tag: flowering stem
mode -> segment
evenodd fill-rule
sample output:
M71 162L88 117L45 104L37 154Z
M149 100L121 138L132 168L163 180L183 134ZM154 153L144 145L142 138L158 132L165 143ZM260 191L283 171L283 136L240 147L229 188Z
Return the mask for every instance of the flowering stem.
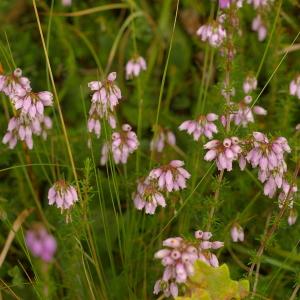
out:
M167 73L169 62L170 57L173 43L174 36L176 25L178 13L179 5L180 0L177 0L175 16L174 19L172 32L166 61L163 74L162 81L159 94L158 105L157 110L155 123L154 128L154 137L152 138L155 138L158 132L157 130L158 128L158 124L160 112L161 105L162 99L165 83ZM154 159L154 151L151 151L150 165L149 168L151 168L153 159Z
M59 115L63 133L66 144L67 150L71 165L78 192L80 199L81 197L80 188L77 174L73 156L71 148L70 143L65 124L64 119L60 105L58 95L55 84L51 66L46 46L45 41L43 34L40 20L36 4L36 0L32 0L33 5L36 17L38 27L41 39L44 52L47 66L49 73L52 86L55 100L56 100L57 107Z
M267 232L261 242L261 244L257 252L256 257L256 261L260 262L259 261L259 260L263 254L267 243L277 229L284 214L289 205L289 203L288 199L290 198L290 194L292 191L293 184L291 184L283 205L278 214L272 226ZM293 181L294 183L298 175L300 168L300 160L299 160L296 167L293 177ZM253 262L250 268L248 276L251 277L254 270L255 265L256 267L256 262ZM257 266L257 270L259 270L259 263Z
M206 92L207 88L203 86L206 85L204 84L208 85L210 77L211 72L211 68L210 70L209 68L209 72L206 71L208 63L209 53L211 51L213 57L213 52L214 52L209 45L210 44L206 44L205 49L204 64L202 74L201 82L198 95L197 104L195 112L195 117L197 117L197 115L199 112L201 106L201 113L203 113L203 111L205 99L204 98L202 102L203 93L204 95L204 89ZM213 2L211 6L209 20L210 21L212 20L214 16L215 6L215 2ZM205 77L207 78L206 83L205 81ZM212 64L210 64L210 68Z
M220 193L220 189L222 182L224 174L224 170L222 170L219 174L218 178L217 187L217 188L214 195L214 201L213 206L212 206L209 214L209 218L207 226L207 231L210 231L210 226L211 228L212 221L215 211L216 207L219 197Z
M257 286L259 277L259 272L261 264L260 260L257 264L257 266L255 276L255 281L254 281L252 293L253 293L251 298L253 298L256 293ZM265 234L267 233L267 229L269 225L271 216L269 213L269 215L266 222L265 229Z
M139 141L141 140L142 130L142 126L143 106L143 99L141 87L140 76L137 76L135 83L136 83L138 100L138 113L137 132L137 136ZM139 54L138 53L137 42L136 37L136 33L135 20L133 20L131 26L132 34L132 38L135 55ZM140 146L137 150L136 159L136 171L138 177L140 165L140 159L141 153ZM134 1L130 1L130 6L131 14L133 14L136 7L136 5Z
M143 16L143 12L139 11L130 15L125 21L122 25L115 39L109 55L109 56L105 71L106 75L108 73L110 69L115 55L117 50L118 45L124 31L135 18Z
M271 43L276 26L280 13L282 4L282 0L280 0L279 5L278 3L278 8L277 13L275 19L273 23L272 29L267 43L264 53L255 77L258 78L259 75L265 60Z
M226 112L226 133L227 135L230 131L230 111L228 110L230 106L231 100L231 91L229 91L230 84L231 78L230 80L230 75L232 68L232 59L229 54L228 54L226 62L225 73L225 99L227 107L228 108ZM217 184L218 184L214 195L214 202L209 214L209 218L207 226L207 230L209 231L211 226L212 221L216 208L217 203L219 199L222 182L224 175L224 169L220 171ZM232 32L229 32L229 38L232 38ZM229 26L229 31L233 29ZM229 45L231 45L231 41L229 41ZM228 49L228 53L230 53L230 49Z

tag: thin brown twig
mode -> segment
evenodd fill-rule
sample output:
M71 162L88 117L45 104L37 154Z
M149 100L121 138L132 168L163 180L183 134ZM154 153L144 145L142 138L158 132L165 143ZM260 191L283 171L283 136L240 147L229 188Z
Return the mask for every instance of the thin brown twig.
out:
M12 242L13 242L15 236L20 227L27 217L31 214L34 209L35 208L30 208L22 211L18 216L14 222L10 231L7 238L2 251L0 255L0 268L1 268Z
M16 298L14 299L21 300L21 298L17 295L15 293L9 286L9 285L6 284L5 281L3 281L0 277L0 280L6 289L10 291L8 292L12 293L10 294Z
M293 292L290 298L289 299L289 300L293 300L296 299L298 291L299 291L300 287L300 285L298 284L297 284L293 291Z
M258 284L259 274L261 263L259 260L256 267L255 278L255 280L253 285L253 289L252 291L253 293L252 298L254 298L254 294L256 293L257 286ZM267 218L266 224L265 226L264 235L268 234L267 233L267 229L268 229L271 217L271 214L269 214Z

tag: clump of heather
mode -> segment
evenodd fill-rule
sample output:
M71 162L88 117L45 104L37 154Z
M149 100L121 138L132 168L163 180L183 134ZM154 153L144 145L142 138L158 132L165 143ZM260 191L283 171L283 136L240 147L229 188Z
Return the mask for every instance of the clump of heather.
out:
M1 293L4 298L81 299L197 299L202 297L223 299L255 297L270 299L299 299L299 281L296 274L297 264L299 192L300 83L299 36L300 21L297 1L252 0L126 1L49 1L32 0L31 6L25 1L1 1L0 15L4 35L0 35L0 88L2 145L0 159L0 215L3 246L0 251ZM211 232L221 240L215 241Z
M161 260L161 263L165 268L161 279L157 280L154 287L154 294L158 294L163 291L165 297L177 297L179 293L179 287L185 283L188 279L188 278L194 274L194 264L198 259L214 267L218 267L219 263L216 255L211 252L211 250L222 248L224 244L219 241L210 241L212 236L211 232L204 232L199 230L195 232L195 239L190 241L180 237L175 237L169 238L163 241L164 248L156 252L154 256L157 259Z

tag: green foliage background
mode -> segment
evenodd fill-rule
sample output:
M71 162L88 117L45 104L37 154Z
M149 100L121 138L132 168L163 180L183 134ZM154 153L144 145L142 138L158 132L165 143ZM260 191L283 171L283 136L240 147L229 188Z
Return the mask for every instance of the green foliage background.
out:
M271 225L278 212L277 202L264 196L255 170L249 169L242 173L237 167L223 179L218 204L212 199L217 185L217 170L203 159L202 141L194 142L191 137L177 130L181 122L198 114L212 112L223 114L224 101L220 93L224 76L223 59L218 52L200 41L195 34L197 28L218 12L216 1L180 0L174 33L173 29L177 0L86 1L74 0L70 8L64 7L57 1L37 1L37 7L61 109L63 114L81 188L82 200L72 211L72 222L67 224L57 208L48 206L46 193L53 182L62 177L75 184L74 178L56 105L48 110L54 121L54 127L46 142L36 138L33 151L26 151L20 144L12 151L0 145L0 191L1 225L0 246L4 244L13 222L24 208L35 207L34 211L21 227L0 270L2 299L154 299L152 291L155 280L160 277L162 266L153 260L153 253L161 247L162 240L170 236L191 236L194 230L206 228L211 207L216 209L211 228L214 238L225 242L225 247L219 253L219 261L228 263L233 279L245 277L250 264L254 259L266 227ZM257 41L257 35L249 29L256 12L246 3L239 13L242 35L237 37L235 43L237 50L232 76L236 91L235 102L242 98L242 82L249 72L258 73L258 104L268 109L268 115L246 129L238 128L237 136L244 136L255 130L286 136L293 150L287 161L292 175L299 153L299 135L295 134L295 125L299 123L300 101L288 94L289 83L300 70L299 49L300 39L294 40L300 29L300 8L298 0L276 0L268 15L268 39L262 43ZM100 140L93 140L92 150L88 150L86 122L90 99L87 82L102 78L110 71L117 71L117 82L123 93L123 99L118 107L119 123L130 123L138 133L141 145L137 153L131 156L126 166L116 166L110 162L107 167L100 167L100 148L110 132L104 130ZM18 65L29 78L35 90L53 90L51 83L32 2L28 0L1 0L0 5L0 61L5 72L10 72ZM148 174L150 161L149 146L157 116L159 125L176 132L177 148L168 148L151 162L152 166L163 164L173 159L183 159L191 176L187 190L169 196L167 209L159 209L155 216L146 216L134 209L131 194L135 191L137 178ZM299 251L299 222L289 228L285 216L262 257L256 299L289 299L298 281L300 256ZM33 222L46 220L49 229L58 241L58 250L54 263L47 267L28 253L24 244L24 232ZM137 52L146 58L148 69L138 80L126 81L124 71L125 63ZM6 130L8 118L12 115L7 98L1 95L1 108L0 129L3 137ZM237 221L244 227L246 239L242 244L231 243L230 226ZM298 196L294 205L298 209ZM249 278L252 285L255 278Z

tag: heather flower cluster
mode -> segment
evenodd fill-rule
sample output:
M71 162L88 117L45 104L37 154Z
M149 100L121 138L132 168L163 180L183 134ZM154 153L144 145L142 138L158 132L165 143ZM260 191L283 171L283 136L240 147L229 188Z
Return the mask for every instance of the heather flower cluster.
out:
M242 227L238 224L234 224L231 229L231 235L233 242L240 242L238 241L243 242L244 240L244 231Z
M139 57L129 60L126 65L126 79L131 79L134 77L138 77L141 72L146 70L147 68L146 62L144 58L140 56Z
M295 224L298 217L297 211L293 209L291 209L288 217L288 224L291 226Z
M63 211L63 210L67 210L71 208L74 204L74 203L78 201L78 197L76 189L71 185L65 181L64 180L60 180L56 182L55 182L53 186L49 189L48 194L49 205L55 205Z
M26 245L32 254L34 256L39 258L48 263L52 261L55 254L57 248L57 244L55 239L52 235L48 233L44 227L40 226L37 226L32 229L27 231L25 237L25 239Z
M89 112L88 127L88 131L95 134L98 139L101 134L101 120L105 119L114 131L111 136L111 140L104 142L101 152L101 165L105 165L108 161L109 153L112 152L114 162L117 164L121 163L126 165L129 155L132 153L139 147L139 143L136 135L129 124L123 124L120 130L117 130L117 120L115 116L115 109L121 98L121 91L115 83L117 73L113 72L108 75L107 79L100 81L91 81L88 85L92 92L92 104ZM90 139L88 144L90 147Z
M256 32L257 32L259 42L260 41L264 41L267 35L267 28L263 19L262 20L262 16L259 14L253 19L252 24L252 30Z
M137 137L135 132L133 132L131 126L127 124L123 124L121 131L115 132L112 135L112 142L107 142L103 145L102 149L101 164L105 165L108 160L109 151L111 150L113 155L114 162L117 164L121 163L126 165L129 155L131 154L138 148L139 144Z
M103 119L107 120L112 129L116 129L116 120L114 114L115 108L118 104L121 97L121 91L117 85L114 82L117 76L115 72L111 72L105 80L101 81L93 81L88 84L88 86L92 92L91 106L89 111L89 115L87 127L89 132L95 134L98 139L101 133L101 120Z
M162 152L164 149L166 145L175 146L176 144L176 138L175 134L171 131L170 130L159 127L156 133L150 143L150 147L151 151L153 151Z
M264 185L264 194L271 198L275 195L277 188L282 188L287 167L284 158L284 153L290 153L291 151L286 139L282 137L277 138L270 141L263 133L259 132L254 132L250 143L253 148L246 154L246 160L251 164L253 168L258 167L259 169L258 178Z
M247 2L253 6L255 10L267 7L273 3L275 1L273 0L247 0Z
M224 170L231 171L232 167L233 161L238 160L240 153L241 155L242 149L240 146L240 140L236 137L229 138L225 138L222 143L222 141L218 140L214 140L210 141L204 145L204 149L209 150L204 157L205 161L210 161L215 160L217 165L218 170Z
M194 274L194 264L198 259L214 267L218 267L219 265L218 260L215 254L211 253L211 251L223 247L223 242L215 241L210 241L212 236L211 232L204 232L199 230L195 232L196 241L190 241L186 240L181 237L177 237L169 238L163 241L164 248L155 253L154 257L160 260L165 269L161 279L157 280L154 287L154 294L158 294L163 291L165 297L177 297L179 293L179 285L183 285L188 279L188 278Z
M263 17L264 13L268 11L274 1L272 0L248 0L248 3L252 5L254 9L258 11L258 13L256 17L252 20L252 26L251 26L253 31L257 32L258 38L258 40L262 42L266 39L268 31L265 19Z
M179 130L183 131L183 130L188 132L186 133L193 135L194 141L198 141L201 136L203 135L209 139L212 139L213 135L214 134L218 132L217 126L213 123L218 119L218 115L217 115L213 113L210 113L206 115L207 116L203 115L199 116L196 120L189 120L185 121L179 126Z
M159 188L162 190L165 190L169 192L176 191L186 188L186 180L190 178L191 175L183 168L184 164L184 162L179 160L173 160L168 164L152 170L149 175L149 177L157 180Z
M72 4L72 0L63 0L61 1L63 6L71 6Z
M219 47L223 44L225 39L226 39L226 32L221 23L220 23L216 21L210 24L203 25L197 30L196 34L200 37L203 42L207 42L213 47Z
M137 186L137 190L133 197L134 204L137 209L140 210L144 209L146 214L154 214L156 210L157 206L165 207L166 206L166 202L164 194L161 192L155 179L148 177L146 177L146 178L139 181Z
M250 75L246 77L243 83L243 90L245 94L248 94L257 89L257 81L256 77L252 76L250 76Z
M254 114L259 115L266 115L267 111L263 108L260 106L255 105L254 107L250 106L250 105L252 101L252 96L246 95L243 100L238 103L238 110L233 113L231 117L231 121L232 119L236 125L241 125L245 127L250 123L254 123Z
M243 4L244 0L219 0L219 6L221 9L225 9L229 8L232 4L236 4L237 7L240 8L244 5Z
M28 78L23 76L22 75L22 70L18 68L11 74L5 75L0 75L0 92L2 92L7 96L8 96L15 110L15 115L9 120L7 131L2 140L3 144L7 144L10 149L14 148L19 140L25 143L29 149L33 149L33 135L42 136L45 140L47 137L47 132L52 126L52 122L50 118L44 115L44 108L53 105L53 94L47 91L39 92L33 92Z
M289 89L290 93L290 95L295 96L299 99L300 99L300 75L297 76L297 77L293 79L290 83Z
M134 206L139 210L145 209L145 214L154 214L158 205L164 207L166 206L165 193L169 193L174 191L178 191L186 188L186 180L190 178L190 175L187 170L183 168L185 162L178 160L172 160L169 164L153 169L145 179L140 180L138 184L137 191L133 196Z

